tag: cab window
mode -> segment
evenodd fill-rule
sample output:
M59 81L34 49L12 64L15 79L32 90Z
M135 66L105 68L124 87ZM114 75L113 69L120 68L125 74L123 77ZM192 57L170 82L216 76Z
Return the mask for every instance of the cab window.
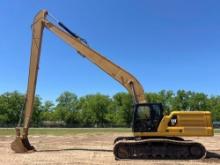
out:
M150 117L150 108L147 106L139 106L138 109L137 118L141 120L144 119L149 119Z

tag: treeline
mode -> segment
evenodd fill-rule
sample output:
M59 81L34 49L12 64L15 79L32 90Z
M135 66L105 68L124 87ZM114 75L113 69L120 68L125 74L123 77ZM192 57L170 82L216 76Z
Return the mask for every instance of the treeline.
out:
M132 119L132 99L130 95L126 93L118 93L111 97L99 93L95 94L78 97L73 93L67 91L63 93L57 98L55 103L48 101L42 102L42 99L38 96L35 97L33 117L32 118L32 126L38 127L45 126L51 127L55 126L72 127L111 127L120 126L129 127ZM192 111L199 110L197 111L207 110L212 112L214 121L220 121L220 96L209 96L203 93L198 93L190 91L180 90L175 93L172 91L167 91L163 90L157 93L146 93L145 95L148 102L159 102L163 104L166 114L174 110ZM25 100L24 94L15 91L13 92L7 92L0 95L0 126L15 126L18 122L22 107L23 108Z

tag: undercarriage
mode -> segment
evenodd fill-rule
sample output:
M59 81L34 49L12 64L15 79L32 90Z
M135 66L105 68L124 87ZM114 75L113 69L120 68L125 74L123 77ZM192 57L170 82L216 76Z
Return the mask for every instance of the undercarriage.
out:
M201 159L205 158L206 154L206 150L204 146L201 144L197 142L186 140L181 139L183 138L175 137L168 137L162 138L164 137L151 138L153 137L146 138L124 137L120 137L115 140L114 149L113 149L115 157L116 160L125 159Z

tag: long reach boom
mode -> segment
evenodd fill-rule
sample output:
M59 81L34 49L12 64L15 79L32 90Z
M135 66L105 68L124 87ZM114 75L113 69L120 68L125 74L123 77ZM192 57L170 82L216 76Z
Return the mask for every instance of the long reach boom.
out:
M62 23L57 21L57 25L56 25L47 19L48 12L45 10L41 10L35 17L32 26L32 42L30 63L29 70L29 75L27 91L25 106L23 131L22 138L20 135L20 129L18 126L16 129L17 138L11 145L12 149L18 152L24 152L28 150L33 150L34 148L30 144L28 138L28 132L33 111L33 106L35 94L39 64L40 60L40 56L43 33L44 28L46 28L55 34L71 46L76 49L78 53L89 60L96 65L110 76L116 80L122 85L129 91L133 97L134 104L146 103L144 95L144 91L141 85L136 78L125 70L120 67L112 62L102 55L89 47L86 41L71 31Z
M16 130L16 139L12 142L11 147L15 152L22 152L33 151L36 149L29 143L28 136L28 132L33 111L33 107L39 64L42 39L44 27L51 31L75 49L81 55L89 60L96 65L110 76L116 80L130 92L133 99L133 117L132 128L133 136L125 137L117 137L114 142L113 152L116 159L149 159L153 158L158 159L200 159L205 158L207 151L205 147L202 143L186 140L186 141L181 137L192 136L213 136L212 117L210 111L173 111L168 115L164 115L164 110L161 103L147 103L144 96L144 91L141 85L135 77L94 50L90 48L85 40L74 33L70 30L62 23L58 21L54 24L46 17L49 16L48 11L42 10L35 17L32 27L32 43L31 54L27 92L24 112L23 131L20 135L21 117ZM50 15L52 18L56 19Z

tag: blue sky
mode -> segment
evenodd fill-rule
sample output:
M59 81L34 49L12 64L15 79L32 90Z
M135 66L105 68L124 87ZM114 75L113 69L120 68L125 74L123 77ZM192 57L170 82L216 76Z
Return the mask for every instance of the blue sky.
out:
M0 93L16 90L24 93L26 89L30 51L31 39L31 25L34 15L41 9L46 9L67 25L70 29L84 38L88 41L90 46L136 76L147 92L156 92L163 89L175 91L181 89L204 92L210 95L220 95L220 77L219 75L220 67L219 63L220 59L220 1L184 0L167 0L169 1L159 0L146 1L142 0L110 0L68 0L58 1L59 0L36 1L32 0L14 1L1 0L0 3L1 26L0 37ZM44 99L54 100L62 92L67 90L75 93L80 96L99 92L105 94L111 95L121 91L126 91L123 87L87 60L78 55L75 50L66 44L52 33L45 29L44 33L39 74L37 86L37 93Z

